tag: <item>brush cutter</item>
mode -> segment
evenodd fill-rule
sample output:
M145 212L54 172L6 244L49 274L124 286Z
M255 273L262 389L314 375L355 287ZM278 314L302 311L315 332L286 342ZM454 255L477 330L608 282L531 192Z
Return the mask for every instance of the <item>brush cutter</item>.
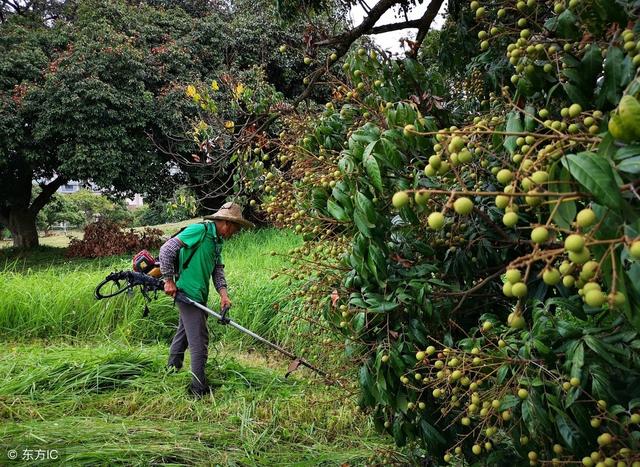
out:
M147 301L151 300L151 292L157 299L157 291L164 291L164 281L143 273L131 271L121 271L109 274L95 289L95 296L97 300L113 297L127 291L131 293L138 287ZM223 309L219 313L189 298L183 292L178 292L174 300L194 306L215 318L221 324L228 325L266 345L292 359L285 377L287 377L301 365L306 367L328 379L328 374L314 366L304 359L271 342L232 320L227 317L228 307ZM149 311L145 304L145 317Z

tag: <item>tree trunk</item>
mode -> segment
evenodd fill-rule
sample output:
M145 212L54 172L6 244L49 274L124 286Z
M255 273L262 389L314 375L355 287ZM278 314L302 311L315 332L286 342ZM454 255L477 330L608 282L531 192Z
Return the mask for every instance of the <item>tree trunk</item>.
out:
M6 226L12 234L13 244L14 248L28 249L37 247L39 244L38 234L36 224L36 215L31 212L27 206L23 209L10 209L8 217L8 221Z

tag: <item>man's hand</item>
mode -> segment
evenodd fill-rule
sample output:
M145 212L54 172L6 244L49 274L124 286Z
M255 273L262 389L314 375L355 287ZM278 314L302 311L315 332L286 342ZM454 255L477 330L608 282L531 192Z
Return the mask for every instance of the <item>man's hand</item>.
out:
M220 289L219 292L221 298L220 303L221 309L225 309L226 308L231 307L232 304L227 294L227 293L226 289Z
M166 279L164 283L164 292L168 295L174 298L175 298L176 295L178 290L176 285L174 281L171 279Z

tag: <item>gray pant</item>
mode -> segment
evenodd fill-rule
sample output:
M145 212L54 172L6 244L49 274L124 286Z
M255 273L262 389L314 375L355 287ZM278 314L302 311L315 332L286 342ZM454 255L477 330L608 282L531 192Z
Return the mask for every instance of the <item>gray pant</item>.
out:
M208 315L193 305L177 302L178 307L180 311L178 329L170 347L168 365L180 369L183 365L184 355L185 349L189 348L191 356L191 371L193 376L191 386L192 391L200 393L205 392L207 388L205 370L208 354L208 345L209 335L207 325L207 321Z

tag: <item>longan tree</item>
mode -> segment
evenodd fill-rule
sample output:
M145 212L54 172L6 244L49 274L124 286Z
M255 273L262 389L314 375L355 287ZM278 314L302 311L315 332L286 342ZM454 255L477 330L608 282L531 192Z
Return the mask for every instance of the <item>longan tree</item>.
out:
M334 91L326 105L283 115L280 132L251 139L237 153L245 162L243 187L262 191L258 205L275 224L292 228L303 236L306 245L293 251L292 269L284 271L307 305L305 317L333 327L334 337L318 332L317 348L341 348L341 338L358 368L361 407L374 415L380 430L388 431L399 445L418 444L437 463L632 465L640 464L640 359L640 262L640 148L638 11L633 1L522 1L472 2L460 12L465 21L473 17L478 51L466 70L467 80L452 91L451 81L412 58L392 60L368 47L349 53L339 73L321 75ZM484 75L492 78L480 86L470 85ZM437 57L418 57L431 64Z

